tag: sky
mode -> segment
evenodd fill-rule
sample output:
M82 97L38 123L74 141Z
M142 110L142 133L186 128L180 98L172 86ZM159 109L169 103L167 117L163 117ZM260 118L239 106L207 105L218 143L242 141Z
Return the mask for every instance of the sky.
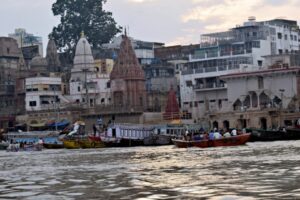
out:
M282 18L295 20L299 21L300 15L299 14L300 0L201 0L107 0L104 9L112 12L117 23L123 27L128 27L129 35L134 38L146 41L162 42L168 45L174 45L179 44L183 45L199 43L201 34L223 31L227 30L241 24L251 16L255 16L258 21L268 20L276 18ZM59 23L59 18L53 16L51 9L52 5L56 0L0 0L0 21L1 27L0 32L0 36L6 36L10 33L14 32L14 28L24 28L29 32L43 37L45 47L47 44L47 37L53 27Z

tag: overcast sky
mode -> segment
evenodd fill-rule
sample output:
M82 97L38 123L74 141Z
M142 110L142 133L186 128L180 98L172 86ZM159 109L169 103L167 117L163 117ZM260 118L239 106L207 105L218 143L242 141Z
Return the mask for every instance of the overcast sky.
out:
M299 12L300 0L107 0L105 9L111 11L118 24L124 27L128 25L130 36L140 40L162 42L168 45L179 44L199 43L200 34L226 30L244 22L250 16L255 16L258 21L267 20L279 17L298 21L300 17ZM13 32L15 28L25 28L27 32L42 36L44 41L44 47L47 43L47 36L51 31L53 26L59 24L59 18L52 16L51 6L56 0L0 0L0 20L1 24L0 35L5 36Z

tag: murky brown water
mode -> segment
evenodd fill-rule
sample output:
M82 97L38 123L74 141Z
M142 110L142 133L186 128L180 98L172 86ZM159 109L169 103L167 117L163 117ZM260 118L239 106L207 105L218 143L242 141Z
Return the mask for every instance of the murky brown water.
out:
M40 152L22 152L14 153L0 152L0 199L85 199L215 199L300 199L300 141L289 141L287 142L249 143L245 146L208 149L178 149L172 146L158 147L112 148L89 150L47 150Z

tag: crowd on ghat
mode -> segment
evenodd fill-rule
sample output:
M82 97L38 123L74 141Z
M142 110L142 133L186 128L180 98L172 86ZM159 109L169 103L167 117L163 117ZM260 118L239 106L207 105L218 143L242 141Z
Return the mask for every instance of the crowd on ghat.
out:
M202 129L200 129L200 131L198 133L192 134L187 131L186 132L183 139L187 141L196 140L194 141L205 140L212 140L224 138L227 138L235 136L242 134L246 134L246 130L245 128L240 131L239 131L236 129L229 130L223 131L225 130L219 130L216 128L214 128L214 129L208 132L207 132Z

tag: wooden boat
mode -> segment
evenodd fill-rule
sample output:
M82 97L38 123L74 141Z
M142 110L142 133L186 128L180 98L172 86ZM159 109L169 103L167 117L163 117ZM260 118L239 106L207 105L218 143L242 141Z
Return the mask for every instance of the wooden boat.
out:
M219 138L221 139L209 140L190 141L178 140L172 140L175 145L180 148L194 147L205 148L211 147L230 146L234 146L243 145L249 140L250 136L250 134L243 134L241 135L233 136L225 138L226 137Z
M42 151L43 147L43 145L39 144L22 144L24 145L16 144L10 144L7 149L7 152L12 152L27 151Z
M43 143L43 147L47 149L59 149L64 148L64 147L63 143Z
M105 147L104 143L100 140L96 139L92 136L73 136L71 137L67 137L62 140L63 142L63 146L68 149L78 149L83 148L81 149L90 148L100 148Z
M7 142L1 142L0 145L0 150L6 150L9 145L9 143Z
M144 138L143 142L144 144L145 145L150 146L167 145L171 144L172 143L171 138L171 136L165 135L161 135L153 134L148 137Z
M152 135L154 130L154 126L149 126L142 124L112 124L105 133L101 135L101 141L103 141L104 142L106 146L115 147L122 147L139 146L144 145L144 139Z
M181 148L186 148L194 146L192 145L192 141L188 141L177 139L172 139L172 141L176 147Z
M300 129L294 128L289 128L285 130L266 130L258 129L253 131L251 135L251 141L269 141L288 140L299 140L300 138Z

